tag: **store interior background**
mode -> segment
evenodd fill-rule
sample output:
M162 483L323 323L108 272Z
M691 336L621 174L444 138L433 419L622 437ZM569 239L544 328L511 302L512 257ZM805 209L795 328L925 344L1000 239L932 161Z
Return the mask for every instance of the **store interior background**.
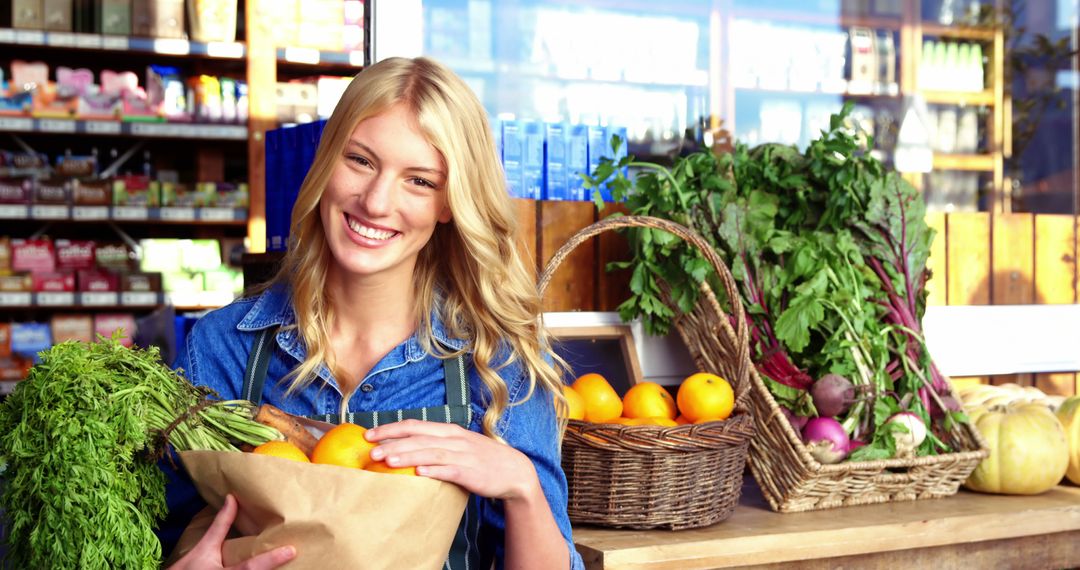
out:
M173 351L184 330L168 328L172 313L195 317L231 299L240 289L216 271L244 272L243 252L257 255L267 250L267 131L328 116L335 91L367 62L394 55L434 57L461 74L484 103L496 128L504 118L625 127L631 154L662 163L701 148L780 141L804 148L845 102L853 102L856 125L875 140L878 156L924 192L929 222L938 232L931 259L930 321L943 323L934 352L955 358L954 375L995 382L1018 381L1053 392L1075 393L1080 359L1055 359L1049 338L1079 343L1078 284L1080 120L1078 116L1078 0L687 0L679 2L486 0L238 0L235 36L225 42L191 44L174 54L152 47L105 50L88 50L31 40L8 20L0 20L0 67L9 79L12 61L45 61L53 81L58 66L135 72L142 82L148 65L174 66L183 77L226 77L246 85L247 120L208 122L218 130L158 131L149 136L61 132L0 116L0 150L19 153L29 147L50 157L98 155L102 166L119 163L113 174L141 174L186 185L201 182L247 184L250 213L242 220L159 223L155 220L70 223L14 217L0 220L0 234L15 239L41 237L118 240L114 227L137 243L144 239L202 238L220 245L220 267L165 267L164 301L137 308L0 304L0 323L49 323L55 316L125 314ZM613 311L625 289L625 276L605 274L602 267L624 251L610 238L566 261L545 300L548 311ZM590 203L519 199L515 201L525 233L524 244L539 269L574 232L602 216ZM1020 353L1029 349L1045 356L978 366L981 353ZM1007 315L1000 311L961 315L948 307L1024 307ZM1045 334L1020 336L1022 322L1038 322ZM0 10L6 19L21 0L2 0ZM168 31L172 39L190 39L190 26ZM1052 316L1039 312L1038 305L1056 305Z

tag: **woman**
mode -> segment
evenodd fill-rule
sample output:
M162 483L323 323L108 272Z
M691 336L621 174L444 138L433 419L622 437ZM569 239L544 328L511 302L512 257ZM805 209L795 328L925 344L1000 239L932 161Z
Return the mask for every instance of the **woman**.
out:
M484 109L462 80L432 60L394 58L372 65L352 81L325 127L317 153L292 211L292 243L278 277L261 292L206 315L196 324L177 363L192 382L213 388L223 397L265 401L293 414L368 425L368 439L380 444L371 454L393 466L415 466L421 475L458 484L472 493L448 562L451 568L511 567L552 569L584 567L573 547L566 509L566 482L559 463L560 424L554 408L564 406L558 374L546 353L547 337L540 323L541 307L532 275L515 246L515 220ZM177 567L195 567L220 553L220 544L236 508L231 501L219 512L217 525ZM202 505L190 494L170 502L172 522L184 524ZM251 568L272 568L292 555L285 549L252 561Z

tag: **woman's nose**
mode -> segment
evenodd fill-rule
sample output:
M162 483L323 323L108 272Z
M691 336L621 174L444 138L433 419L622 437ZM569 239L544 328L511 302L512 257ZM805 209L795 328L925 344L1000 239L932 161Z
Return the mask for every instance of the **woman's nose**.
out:
M383 174L381 174L371 179L362 192L360 198L366 210L369 215L375 215L388 213L391 205L392 189L392 183L391 178Z

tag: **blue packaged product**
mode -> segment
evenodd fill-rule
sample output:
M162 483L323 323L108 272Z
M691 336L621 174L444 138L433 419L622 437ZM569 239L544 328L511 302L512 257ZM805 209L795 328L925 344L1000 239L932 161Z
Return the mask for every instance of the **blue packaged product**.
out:
M584 125L576 124L570 126L568 130L567 176L568 182L568 194L570 200L584 201L590 199L584 186L584 181L580 175L585 174L590 174L588 152L588 128Z
M590 173L595 172L600 163L602 158L612 158L613 154L608 136L608 129L602 126L596 125L588 125L588 169ZM598 188L604 201L611 201L610 190L605 182ZM589 200L594 196L589 192L585 199Z
M570 200L567 172L567 155L568 151L567 124L561 123L546 123L545 128L545 146L543 200Z
M282 154L282 129L275 129L266 132L265 143L266 152L265 163L266 172L265 181L266 192L265 196L266 246L268 251L284 251L283 230L279 211L282 203L283 185L284 178L283 173L284 158Z
M542 199L544 172L544 143L545 131L543 123L528 121L523 123L523 176L524 198L538 200Z
M35 364L40 361L38 353L50 348L52 344L52 337L49 323L27 322L17 322L11 324L11 352L25 358L32 358Z
M502 160L504 172L506 177L507 189L511 197L524 198L524 178L523 163L524 143L521 122L514 120L503 120L501 125L503 146Z

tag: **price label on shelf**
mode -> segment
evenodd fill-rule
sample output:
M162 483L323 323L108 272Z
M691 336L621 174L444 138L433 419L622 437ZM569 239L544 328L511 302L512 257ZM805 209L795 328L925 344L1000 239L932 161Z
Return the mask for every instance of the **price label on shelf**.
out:
M29 207L26 205L0 204L0 218L9 219L27 219L29 216Z
M84 121L85 132L92 134L104 134L108 135L121 133L121 123L114 121Z
M198 209L199 220L211 222L227 222L235 220L234 211L232 208L213 207L206 207Z
M103 44L102 36L91 34L78 34L76 37L76 47L92 49L100 49Z
M37 30L16 30L15 35L15 42L19 44L28 45L41 45L45 43L45 36L44 32Z
M100 220L104 220L109 218L109 214L108 207L104 206L74 206L72 209L72 219L81 221Z
M127 292L122 292L120 296L120 304L124 306L149 306L158 304L159 300L159 294L155 292L139 292L129 291Z
M27 307L31 305L31 293L27 292L0 292L0 306L15 307Z
M115 206L112 210L112 218L118 220L149 220L149 209L145 207L121 206Z
M36 301L39 306L49 306L53 307L60 306L73 306L75 303L75 294L72 292L41 292L36 294Z
M76 121L64 119L39 119L38 129L43 132L58 133L72 133L76 132Z
M114 292L84 292L80 294L80 304L87 306L114 306L118 305L118 293Z
M129 49L129 42L127 37L121 36L104 36L102 44L103 49L116 50L125 50Z
M59 32L50 32L46 39L46 44L50 46L59 47L74 47L76 44L76 34Z
M16 34L14 29L4 28L6 29L0 29L0 43L14 43L16 38Z
M30 215L32 219L43 220L48 220L69 219L69 215L68 206L64 205L57 205L37 204L32 206Z
M164 221L194 221L196 218L196 212L195 208L175 207L164 207L160 209L160 219Z
M33 131L33 119L28 118L4 117L0 117L0 131Z

